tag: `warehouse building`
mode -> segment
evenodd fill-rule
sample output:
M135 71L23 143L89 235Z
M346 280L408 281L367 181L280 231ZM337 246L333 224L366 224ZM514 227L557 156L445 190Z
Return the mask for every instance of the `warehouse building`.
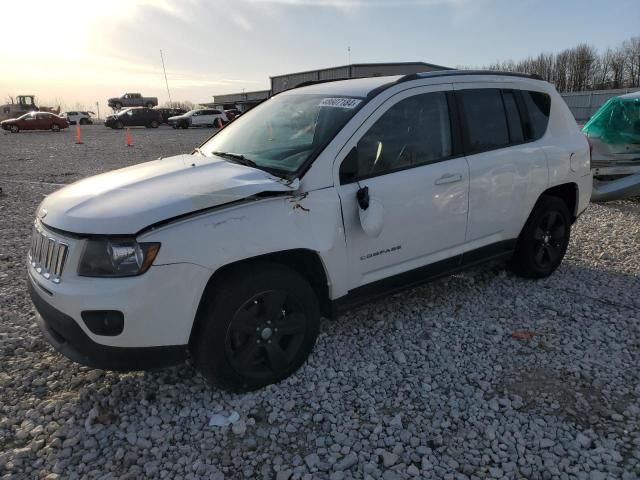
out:
M268 90L218 95L214 95L214 101L202 106L222 108L238 108L244 112L273 95L307 82L327 81L336 80L393 75L405 75L414 73L450 69L446 67L422 62L401 62L399 63L374 63L352 64L348 65L281 75L270 77L271 89Z

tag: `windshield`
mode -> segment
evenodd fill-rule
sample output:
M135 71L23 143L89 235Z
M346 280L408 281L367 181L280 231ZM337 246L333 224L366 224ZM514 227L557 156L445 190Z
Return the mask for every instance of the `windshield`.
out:
M288 175L297 171L309 160L315 158L335 135L347 122L363 104L361 98L331 97L326 95L290 94L277 96L261 104L238 118L203 145L200 150L205 155L213 155L217 152L237 154L250 161L255 167Z

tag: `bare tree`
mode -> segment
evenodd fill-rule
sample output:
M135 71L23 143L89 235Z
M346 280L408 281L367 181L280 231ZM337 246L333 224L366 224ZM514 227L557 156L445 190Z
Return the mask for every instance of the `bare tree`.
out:
M625 41L619 46L615 48L608 48L601 54L592 46L584 43L557 53L541 53L534 57L528 57L518 61L510 60L497 61L483 68L494 70L520 72L538 75L545 80L554 84L559 91L578 91L595 89L640 87L640 37L634 37Z

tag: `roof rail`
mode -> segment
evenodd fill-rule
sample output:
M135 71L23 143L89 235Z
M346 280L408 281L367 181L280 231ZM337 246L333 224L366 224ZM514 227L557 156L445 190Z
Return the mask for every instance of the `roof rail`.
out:
M543 80L543 78L536 74L531 74L515 72L484 70L437 70L435 71L421 72L407 75L397 80L397 83L425 78L433 78L445 76L485 75L490 75L509 76L533 79L538 80Z

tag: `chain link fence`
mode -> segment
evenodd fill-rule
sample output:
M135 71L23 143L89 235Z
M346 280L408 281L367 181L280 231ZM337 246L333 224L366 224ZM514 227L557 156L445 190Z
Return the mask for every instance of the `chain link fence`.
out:
M611 98L633 92L640 91L640 88L625 88L623 89L599 90L579 92L569 92L561 94L574 116L578 123L584 123L607 101Z

